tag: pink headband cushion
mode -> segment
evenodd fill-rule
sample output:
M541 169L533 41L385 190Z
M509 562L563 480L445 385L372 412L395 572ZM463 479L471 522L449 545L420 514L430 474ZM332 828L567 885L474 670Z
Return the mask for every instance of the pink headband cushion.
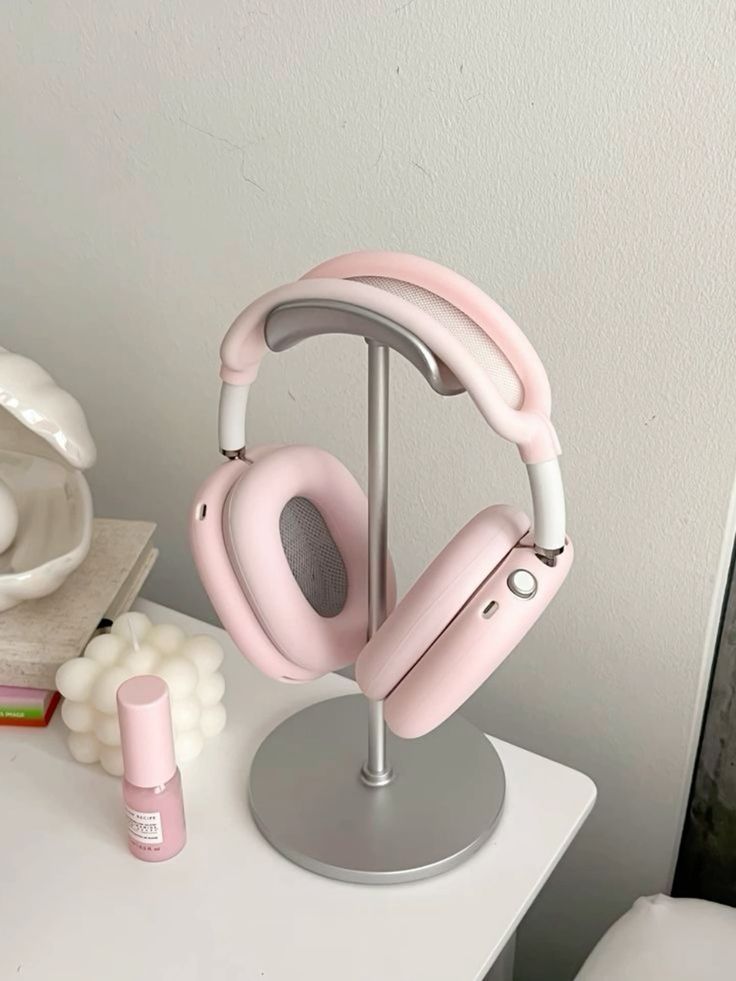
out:
M263 673L269 677L283 681L303 682L319 677L322 672L303 669L292 663L276 651L244 597L239 581L232 567L223 536L222 515L228 493L254 463L237 460L224 463L208 476L195 495L189 522L191 549L200 579L221 623L241 652Z
M338 278L361 282L403 298L431 316L461 342L476 363L481 365L508 405L516 409L524 406L549 416L551 409L550 387L544 367L530 342L509 315L477 286L457 273L430 260L409 254L376 251L349 253L326 261L307 272L303 278Z
M550 419L550 391L546 373L534 349L511 318L477 287L438 264L412 256L388 253L358 253L333 259L309 272L303 280L274 289L249 305L234 321L221 344L221 379L232 387L243 388L242 409L244 415L247 386L255 379L260 361L268 350L263 332L268 315L277 306L291 302L328 300L349 303L372 310L402 325L426 343L459 379L490 426L501 436L517 444L526 463L544 462L559 456L560 446Z
M374 699L386 698L401 683L493 570L529 530L530 522L526 515L512 507L497 505L485 509L471 519L429 565L402 599L390 617L367 644L356 663L356 680L367 697Z
M230 559L245 596L260 625L278 652L291 662L308 671L327 672L352 664L365 643L368 614L368 542L367 499L353 475L334 457L322 449L304 446L287 446L273 450L246 471L228 495L223 518L225 540Z
M532 555L530 538L505 558L472 602L451 622L416 666L389 695L385 703L385 721L393 733L407 739L420 737L446 720L479 688L517 646L549 605L567 576L573 560L573 549L569 539L554 568L535 562L534 573L538 583L537 592L532 599L516 597L506 586L507 578L514 569L524 565L524 553ZM481 612L490 599L501 596L503 601L490 620L484 619Z

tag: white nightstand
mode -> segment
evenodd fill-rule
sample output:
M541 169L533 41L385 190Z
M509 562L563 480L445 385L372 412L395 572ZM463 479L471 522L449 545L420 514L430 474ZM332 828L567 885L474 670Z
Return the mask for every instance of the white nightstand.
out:
M228 728L183 773L189 841L182 854L165 864L144 864L127 853L119 784L96 766L84 767L69 758L59 711L48 729L0 728L0 839L2 846L0 905L0 981L204 981L219 977L254 981L480 981L493 964L499 977L511 977L500 958L523 916L591 810L597 793L590 778L494 738L508 778L505 810L491 840L459 869L423 882L389 886L350 885L325 879L292 865L262 840L247 810L246 781L250 761L261 740L279 721L311 702L355 690L352 683L335 675L304 686L280 685L261 676L233 648L225 632L155 604L141 601L136 605L155 621L179 623L187 632L211 632L226 648Z

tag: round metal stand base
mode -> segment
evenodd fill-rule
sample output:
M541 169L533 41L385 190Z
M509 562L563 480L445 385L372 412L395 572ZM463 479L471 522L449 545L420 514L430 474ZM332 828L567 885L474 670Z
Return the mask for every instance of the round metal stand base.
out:
M285 720L263 741L252 762L249 789L249 804L259 830L275 849L293 862L315 873L349 882L384 884L428 878L454 868L475 852L490 835L500 815L505 795L505 778L500 760L489 740L465 719L455 716L429 735L417 740L389 739L389 756L395 778L383 787L367 787L360 775L365 756L366 699L358 694L316 703Z

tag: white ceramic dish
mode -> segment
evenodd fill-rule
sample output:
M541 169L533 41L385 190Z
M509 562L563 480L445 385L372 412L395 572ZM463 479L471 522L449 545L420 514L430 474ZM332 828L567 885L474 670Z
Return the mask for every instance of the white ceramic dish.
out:
M28 599L35 599L53 592L86 557L91 541L93 513L89 488L81 470L94 463L96 452L83 410L74 397L57 385L44 369L30 359L0 348L0 411L0 455L0 612Z
M0 555L0 612L24 600L41 597L55 591L72 571L83 561L89 549L92 526L92 501L88 485L83 475L49 459L0 449L0 479L6 484L18 505L19 518L17 535L9 548Z

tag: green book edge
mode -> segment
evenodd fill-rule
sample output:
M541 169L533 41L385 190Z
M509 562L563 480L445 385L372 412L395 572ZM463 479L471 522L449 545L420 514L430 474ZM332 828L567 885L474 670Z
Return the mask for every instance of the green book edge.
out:
M0 705L0 719L4 718L25 719L43 719L45 709L28 706L6 706Z

